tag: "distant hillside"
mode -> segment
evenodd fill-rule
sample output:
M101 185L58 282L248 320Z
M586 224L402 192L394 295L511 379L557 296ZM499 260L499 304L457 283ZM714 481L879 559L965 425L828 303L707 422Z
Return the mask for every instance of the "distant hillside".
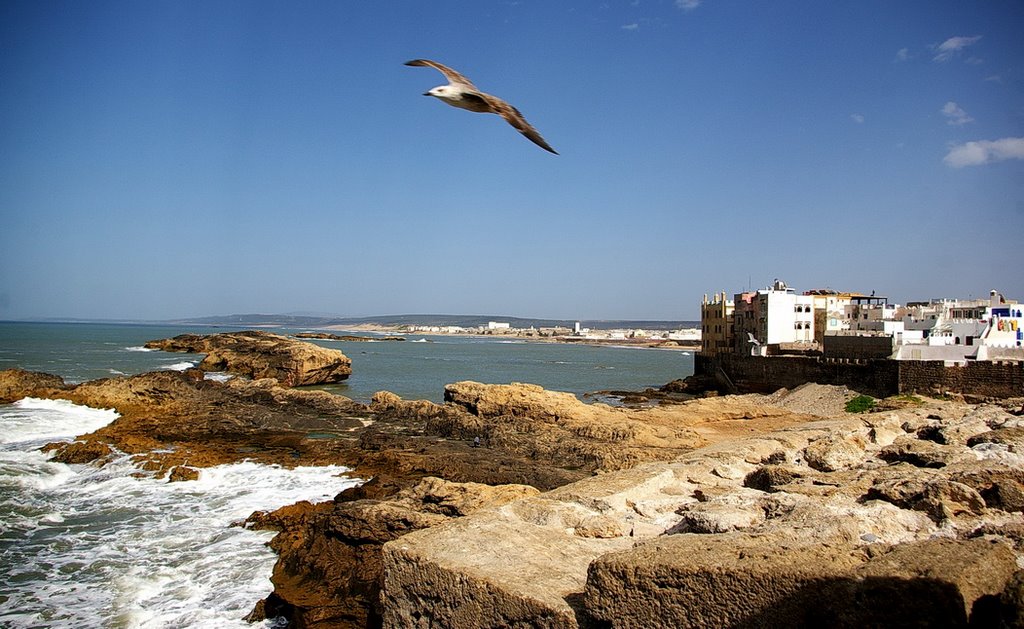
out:
M576 320L535 319L492 315L395 315L347 318L323 316L246 314L234 314L174 320L168 323L207 325L316 328L335 326L370 324L385 326L413 325L418 326L457 326L467 328L485 326L491 321L509 323L513 328L573 327ZM579 320L582 327L594 329L633 329L668 330L699 327L699 321L613 320Z

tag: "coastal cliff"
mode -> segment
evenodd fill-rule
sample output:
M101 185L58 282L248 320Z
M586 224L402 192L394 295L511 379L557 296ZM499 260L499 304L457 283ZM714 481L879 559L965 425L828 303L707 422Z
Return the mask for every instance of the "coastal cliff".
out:
M277 529L272 546L281 555L273 573L274 593L255 607L250 620L283 615L296 627L402 626L790 626L912 623L923 617L944 625L1020 623L1024 557L1024 435L1019 403L979 405L930 400L863 415L847 414L842 405L855 394L844 389L812 385L770 396L725 396L633 409L581 402L573 396L525 384L492 385L464 381L447 385L443 405L379 392L368 406L323 392L295 390L274 379L210 381L198 370L153 373L69 385L54 376L9 369L0 373L0 402L32 395L115 409L121 416L107 427L55 448L59 461L102 464L114 449L133 454L144 468L164 471L169 481L195 478L204 466L247 459L285 465L342 464L369 482L340 494L332 503L297 505L251 516L246 526Z

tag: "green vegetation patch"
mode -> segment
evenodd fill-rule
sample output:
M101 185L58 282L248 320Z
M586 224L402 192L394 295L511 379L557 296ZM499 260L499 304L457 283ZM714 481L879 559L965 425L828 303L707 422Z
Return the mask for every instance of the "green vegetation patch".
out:
M847 402L845 406L846 413L864 413L874 408L876 404L876 400L870 396L864 395L858 395Z

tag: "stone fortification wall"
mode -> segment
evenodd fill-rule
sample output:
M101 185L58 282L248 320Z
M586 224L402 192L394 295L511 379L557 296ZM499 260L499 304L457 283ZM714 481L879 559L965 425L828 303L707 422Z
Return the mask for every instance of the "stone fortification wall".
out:
M695 374L721 378L722 370L738 391L768 393L784 387L792 389L809 382L844 386L879 397L884 397L898 393L898 369L894 361L872 360L823 359L816 357L785 356L781 357L764 357L729 355L721 355L715 358L697 355L695 363Z
M970 362L965 365L946 365L939 361L899 361L900 392L954 392L987 397L1018 397L1024 395L1024 362Z
M696 356L695 374L721 379L724 371L729 383L742 392L770 392L782 387L794 388L808 382L845 386L880 398L901 393L922 392L958 393L968 395L1003 398L1024 396L1024 362L971 362L964 365L947 365L940 361L830 359L814 357L762 357L731 355L721 355L714 357Z

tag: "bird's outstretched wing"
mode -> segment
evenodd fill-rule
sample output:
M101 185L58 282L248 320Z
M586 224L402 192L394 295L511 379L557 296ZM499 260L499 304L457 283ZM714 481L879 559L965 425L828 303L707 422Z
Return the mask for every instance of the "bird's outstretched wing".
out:
M460 73L444 65L437 62L425 59L416 59L404 63L408 66L416 66L431 67L438 70L448 79L449 83L462 85L474 90L477 90L476 86L466 77Z
M493 112L499 115L524 136L542 148L554 154L558 154L543 138L535 128L530 125L519 111L513 106L501 99L492 95L480 93L480 96L488 105Z

